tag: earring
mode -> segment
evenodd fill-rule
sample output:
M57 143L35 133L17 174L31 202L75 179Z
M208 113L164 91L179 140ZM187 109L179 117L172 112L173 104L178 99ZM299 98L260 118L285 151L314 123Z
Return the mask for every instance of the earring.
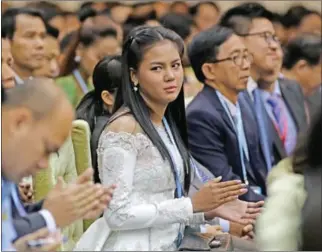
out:
M75 56L74 60L77 64L78 63L81 61L81 57L79 56Z
M134 92L137 92L139 88L139 84L136 82L137 83L132 83L134 84L133 87Z

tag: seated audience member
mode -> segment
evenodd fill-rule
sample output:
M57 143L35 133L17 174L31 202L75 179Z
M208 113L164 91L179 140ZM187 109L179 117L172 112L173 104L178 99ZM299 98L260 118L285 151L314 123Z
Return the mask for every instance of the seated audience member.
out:
M306 33L314 33L321 36L321 28L322 30L321 21L321 15L319 12L310 10L300 5L295 5L288 10L282 19L283 24L286 29L286 33L289 41L293 39L299 35Z
M90 128L92 133L91 140L92 163L94 170L94 182L100 182L97 167L97 154L96 154L99 138L111 115L114 103L116 91L121 83L121 56L107 56L98 63L94 69L93 74L93 80L94 90L93 90L86 94L80 102L76 109L76 115L77 119L82 119L88 122Z
M283 20L283 15L282 15L278 13L273 13L272 20L271 20L274 27L275 33L276 31L276 36L277 36L282 46L286 45L287 41L288 43L287 31L284 25Z
M322 251L322 232L321 206L322 192L321 181L322 173L321 150L322 136L321 132L322 124L322 115L320 110L312 120L311 129L305 141L299 143L295 151L291 162L285 165L291 166L287 170L291 169L293 172L288 172L272 181L268 186L268 196L265 205L264 211L258 219L256 229L258 249L262 251ZM285 164L281 162L274 170Z
M123 24L129 16L131 14L132 10L132 9L131 5L126 4L122 3L118 2L120 3L115 4L114 6L110 7L110 14L113 20L114 20L119 24Z
M4 28L11 43L11 51L13 56L14 62L13 68L16 74L16 80L17 84L23 84L23 80L32 77L34 71L42 66L44 62L44 49L46 33L45 22L41 12L37 10L28 8L10 8L2 16L2 28Z
M169 13L160 18L160 22L164 27L173 30L183 39L186 49L190 43L192 39L197 33L196 26L194 20L190 17L186 15L181 15L173 13ZM187 50L185 50L183 58L183 62L185 77L184 86L185 100L186 106L193 98L202 88L203 84L198 81L191 67L187 53Z
M14 187L14 183L7 178L13 176L8 173L8 169L5 173L2 169L1 176L1 182L2 186L1 195L1 202L2 210L1 208L2 219L1 228L2 226L1 239L1 251L28 251L27 242L38 239L45 238L49 238L48 236L49 234L48 229L43 229L31 234L25 236L18 239L13 242L16 236L16 231L15 231L12 219L12 212L11 210L12 206L11 197L11 193ZM40 246L41 251L55 251L59 246L61 242L60 232L58 232L51 238L54 238L53 243L48 246ZM7 97L3 85L1 85L1 105L5 102ZM3 125L10 121L3 115L2 120L3 118L2 125ZM11 168L10 173L14 174L15 170Z
M15 80L15 74L12 68L13 66L13 58L11 52L11 45L4 28L2 26L1 33L1 77L2 87L6 89L14 87L16 85Z
M189 4L185 1L174 1L169 7L170 12L181 15L185 15L189 14Z
M72 104L76 107L82 97L92 89L92 85L89 81L92 75L95 66L99 60L109 55L116 55L122 53L118 42L116 38L117 34L116 30L112 28L99 29L91 28L84 28L80 33L79 40L75 47L75 57L71 54L68 60L70 62L69 67L69 71L64 70L66 76L57 79L57 83L62 87L67 94Z
M285 49L282 74L287 78L295 80L301 85L305 98L306 114L309 123L313 114L321 109L321 71L322 63L321 36L305 34L290 41Z
M204 166L208 168L215 176L222 176L223 181L238 179L242 180L248 187L248 193L240 197L244 200L253 202L264 199L265 189L265 164L259 154L258 136L251 119L251 114L244 105L238 102L238 94L246 89L252 61L252 57L240 38L234 34L232 30L224 27L217 26L202 32L195 36L189 47L188 53L192 67L199 81L205 84L204 88L187 107L187 120L189 144L193 157Z
M2 116L6 119L2 126L2 174L7 181L18 183L23 177L33 175L40 170L48 167L48 159L50 154L58 150L69 134L74 113L72 108L62 91L49 79L37 79L27 80L24 84L7 90L7 98L2 107ZM9 192L12 200L12 216L17 238L47 226L50 231L54 231L58 228L62 228L81 218L95 218L105 209L110 199L110 189L91 183L93 172L91 168L79 176L75 183L65 186L60 178L57 184L44 200L37 203L23 206L19 199L17 188L13 186ZM63 197L65 204L60 204Z
M194 6L190 8L190 13L193 17L197 26L198 30L201 31L205 30L217 24L220 14L220 10L219 6L215 3L211 1L200 1L199 3Z
M60 54L59 41L58 43L59 32L57 29L52 26L48 24L46 24L47 35L45 39L44 54L44 62L41 68L36 69L33 73L34 76L37 76L51 78L55 79L54 78L58 77L59 73L59 67L58 58Z
M291 154L296 144L298 133L305 131L307 126L304 105L304 97L300 87L296 82L286 79L279 79L282 63L282 49L272 23L272 13L257 3L244 3L227 11L223 16L220 22L223 26L230 27L239 35L243 38L243 41L254 59L251 68L251 74L247 86L247 92L241 93L240 98L248 104L251 110L253 115L252 119L257 121L257 130L260 137L260 146L261 152L266 164L266 174L269 172L272 166ZM244 20L241 25L239 21L240 17Z

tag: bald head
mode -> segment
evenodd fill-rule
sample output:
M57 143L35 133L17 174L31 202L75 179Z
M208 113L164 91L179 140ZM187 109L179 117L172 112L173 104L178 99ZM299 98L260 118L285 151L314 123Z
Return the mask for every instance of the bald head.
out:
M48 159L51 153L56 153L69 136L72 126L72 121L74 118L74 111L72 106L63 92L51 79L33 79L25 82L25 84L6 90L7 98L2 105L2 136L1 140L2 146L2 174L7 178L18 183L23 177L35 174L37 172L48 167Z
M19 85L11 89L8 89L6 93L6 100L3 105L7 108L12 108L23 107L29 109L33 114L35 119L41 119L51 114L59 104L64 103L65 106L68 106L68 101L66 96L62 90L58 87L52 79L44 78L35 78L30 80L26 80L23 85Z

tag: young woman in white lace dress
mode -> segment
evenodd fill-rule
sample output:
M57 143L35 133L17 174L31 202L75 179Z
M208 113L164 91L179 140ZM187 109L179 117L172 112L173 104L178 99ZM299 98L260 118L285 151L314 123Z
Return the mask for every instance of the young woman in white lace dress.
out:
M117 186L110 204L103 217L109 228L109 235L106 228L97 231L97 240L105 235L106 239L100 249L104 251L149 251L156 250L172 251L177 249L182 237L183 231L186 225L198 225L214 217L209 211L233 199L246 192L245 186L239 181L220 182L216 181L210 181L191 198L185 197L190 186L191 174L190 159L188 154L183 87L183 69L181 63L184 45L182 39L175 33L162 27L140 27L132 30L123 46L122 65L122 84L118 91L115 103L115 113L108 126L101 135L98 150L98 164L101 182L105 185L116 184Z

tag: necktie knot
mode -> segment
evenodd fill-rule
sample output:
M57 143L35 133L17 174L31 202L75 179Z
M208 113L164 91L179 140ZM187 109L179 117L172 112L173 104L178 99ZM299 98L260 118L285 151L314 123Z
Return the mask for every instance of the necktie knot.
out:
M268 105L269 103L272 107L274 109L278 107L279 107L279 96L277 94L273 94L267 99Z

